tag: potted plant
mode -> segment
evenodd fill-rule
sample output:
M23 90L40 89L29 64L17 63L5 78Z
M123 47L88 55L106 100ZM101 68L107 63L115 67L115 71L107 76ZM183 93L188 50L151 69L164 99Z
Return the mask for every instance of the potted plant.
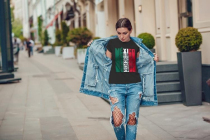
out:
M63 44L62 51L62 55L63 59L74 58L75 58L74 53L74 47L69 45L69 41L67 40L67 36L69 31L69 27L67 25L65 21L63 21L61 25L62 26L62 30L61 39Z
M139 38L143 39L142 43L146 45L153 53L155 53L155 49L153 49L155 45L155 40L153 36L149 33L142 33L138 35L138 39Z
M176 36L175 41L176 45L180 52L177 52L178 67L179 73L180 83L182 95L182 97L184 105L188 106L197 105L201 105L202 103L202 75L201 69L202 71L201 56L201 52L197 51L202 43L202 37L200 32L195 28L191 27L180 29Z
M43 39L43 47L44 45L43 49L44 53L45 53L51 49L52 49L52 47L49 43L50 38L47 30L44 30Z
M55 54L56 56L60 56L61 54L61 50L60 52L61 49L62 43L63 45L61 37L62 31L58 29L56 31L55 38L56 36L56 40L54 44L55 48Z
M74 29L70 31L69 31L68 35L67 40L76 44L77 47L76 48L75 53L79 64L80 63L84 63L86 51L87 49L85 48L87 48L86 44L92 39L92 33L86 28L76 28Z
M100 37L94 37L93 40L100 39Z

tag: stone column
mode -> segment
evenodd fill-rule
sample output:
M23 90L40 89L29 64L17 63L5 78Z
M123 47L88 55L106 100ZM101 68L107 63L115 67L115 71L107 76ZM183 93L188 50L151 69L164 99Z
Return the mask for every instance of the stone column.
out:
M166 52L167 48L167 47L171 47L169 46L166 47L165 40L166 29L165 26L166 28L165 17L165 7L164 2L166 1L162 0L155 0L155 5L156 21L156 37L155 35L156 41L156 51L159 56L159 59L162 60L167 60Z

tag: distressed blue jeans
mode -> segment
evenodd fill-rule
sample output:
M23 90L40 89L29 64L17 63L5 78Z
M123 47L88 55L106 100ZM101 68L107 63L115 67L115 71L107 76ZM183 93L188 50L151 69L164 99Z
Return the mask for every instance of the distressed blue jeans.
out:
M140 105L141 99L143 94L142 93L142 82L137 82L139 83L123 84L110 84L109 97L109 99L111 107L111 116L110 120L115 132L115 134L118 140L135 140L136 138L137 129ZM125 129L125 124L126 126L126 132ZM126 114L125 112L126 109Z

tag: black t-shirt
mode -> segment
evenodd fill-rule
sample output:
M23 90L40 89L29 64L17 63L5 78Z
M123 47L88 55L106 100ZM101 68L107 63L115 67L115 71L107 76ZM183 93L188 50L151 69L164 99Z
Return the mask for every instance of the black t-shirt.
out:
M107 49L112 53L112 65L109 77L109 83L112 84L123 84L136 83L141 81L140 76L137 70L136 65L136 60L137 54L139 51L139 47L131 40L128 42L123 42L118 39L120 38L110 39L107 45Z
M29 41L26 42L27 48L31 47L30 46L31 42Z

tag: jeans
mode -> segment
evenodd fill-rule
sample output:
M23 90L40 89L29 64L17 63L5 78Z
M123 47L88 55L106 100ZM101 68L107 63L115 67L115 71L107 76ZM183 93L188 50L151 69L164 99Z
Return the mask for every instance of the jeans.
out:
M109 95L109 99L111 107L111 111L112 111L110 120L115 132L115 134L118 140L135 140L136 138L137 129L140 105L141 99L143 94L142 93L142 82L137 82L139 83L123 84L110 84L110 90L108 91ZM125 134L125 129L124 125L126 125L126 132ZM125 112L125 108L126 110L126 115Z
M30 49L31 55L33 55L33 46L31 46Z

